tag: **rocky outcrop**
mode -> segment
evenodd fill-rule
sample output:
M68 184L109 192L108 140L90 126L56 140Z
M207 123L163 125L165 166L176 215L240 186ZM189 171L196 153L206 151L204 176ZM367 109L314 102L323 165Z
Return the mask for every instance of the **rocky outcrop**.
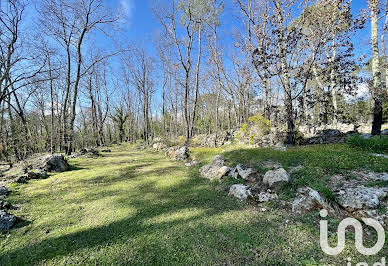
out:
M282 169L284 168L278 168L280 169L271 170L265 173L267 174L264 175L263 182L264 184L271 188L274 188L278 186L279 185L287 183L290 181L290 177L286 170Z
M226 166L225 165L225 157L222 155L217 155L212 159L210 163L200 168L199 172L201 177L208 179L220 179L225 176L230 172L230 168Z
M328 202L315 190L309 187L304 187L306 188L300 188L298 191L298 195L294 200L292 203L292 211L297 214L303 214L316 210L325 209L329 211L331 208Z
M9 230L13 227L16 222L16 217L13 215L8 213L4 210L0 210L0 232L3 231Z
M233 137L234 134L230 132L222 132L218 134L203 134L195 135L191 140L191 144L195 146L208 147L215 147L217 143L217 146L220 146L228 144L232 140L234 136Z
M229 194L227 195L232 196L242 201L246 201L248 198L252 196L251 192L247 186L240 184L235 184L230 187Z
M68 170L69 169L69 165L67 161L64 157L65 156L61 155L57 154L58 155L49 155L44 159L43 164L41 167L42 170L49 172L63 172Z
M388 188L382 188L370 187L358 186L356 187L346 187L336 192L338 204L348 211L351 212L364 209L375 209L380 206L380 202L386 198L388 194Z
M363 217L372 218L381 222L383 226L388 227L388 187L383 185L388 179L388 173L377 173L369 171L351 171L340 175L335 175L331 177L328 183L329 187L334 193L336 197L336 203L350 215L359 218ZM382 213L381 210L385 210L385 213Z

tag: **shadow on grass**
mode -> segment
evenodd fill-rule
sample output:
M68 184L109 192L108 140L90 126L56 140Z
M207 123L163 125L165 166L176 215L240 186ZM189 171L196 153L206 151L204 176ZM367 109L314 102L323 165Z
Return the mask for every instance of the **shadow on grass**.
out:
M104 185L109 186L115 183L135 179L141 181L131 193L121 191L105 190L101 192L90 191L74 201L81 203L88 199L97 200L110 195L121 195L111 202L111 207L131 208L136 210L134 214L106 225L43 240L38 240L30 244L0 255L0 265L43 264L51 259L71 259L71 255L78 256L77 261L66 261L66 263L73 264L139 264L169 265L174 264L207 264L228 265L239 264L274 265L292 265L311 258L322 259L322 253L319 249L318 237L310 240L312 227L287 229L283 225L284 217L280 214L256 214L246 218L239 216L244 209L244 205L227 196L222 192L214 190L213 185L206 180L197 179L193 169L189 169L189 178L183 178L173 185L159 187L157 178L147 179L147 177L163 174L166 178L186 171L183 166L167 166L149 170L143 169L152 164L152 162L125 167L118 176L100 176L79 182L90 185ZM109 253L92 258L88 258L89 252L104 249ZM255 155L255 151L248 150L242 154L251 158ZM175 214L187 212L191 214L183 217ZM229 162L236 155L226 154ZM122 247L113 251L108 248L118 246ZM284 155L274 155L273 159L280 158ZM260 158L269 158L261 153ZM84 261L79 261L79 256L83 257ZM246 212L254 211L248 208Z

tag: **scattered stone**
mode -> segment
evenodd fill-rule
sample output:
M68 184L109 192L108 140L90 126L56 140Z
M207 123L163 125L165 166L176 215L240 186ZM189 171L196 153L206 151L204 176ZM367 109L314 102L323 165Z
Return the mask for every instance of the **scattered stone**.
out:
M202 177L208 179L220 179L226 175L230 172L230 168L225 166L225 159L223 155L217 155L212 159L210 163L200 168L199 172L201 176Z
M304 214L315 210L322 209L331 210L331 208L328 203L318 192L313 189L309 187L304 187L306 188L300 188L298 191L298 195L294 200L292 204L292 211L297 214Z
M69 169L69 165L63 155L57 155L50 155L45 158L42 169L45 171L50 172L63 172L68 170Z
M0 231L4 231L9 230L13 227L16 222L16 218L14 215L10 214L3 210L0 210Z
M265 208L261 208L260 211L262 212L266 212L268 210Z
M221 178L228 175L231 170L231 168L227 166L224 166L220 168L217 172L217 174L218 178Z
M244 185L240 184L235 184L230 187L229 194L227 195L235 197L242 201L245 201L249 198L247 197L251 197L252 195L248 187Z
M388 194L388 188L380 188L359 186L357 187L346 187L336 192L338 204L348 211L351 212L364 209L375 209L379 207L380 201L386 198Z
M271 188L272 188L278 185L278 184L287 183L290 181L290 177L288 173L282 168L279 168L279 169L267 171L263 179L263 183Z
M234 178L236 179L241 178L245 180L251 181L255 179L255 176L256 172L254 169L246 167L240 164L237 165L237 166L230 171L229 175Z
M0 196L7 196L9 192L7 188L4 186L0 186Z
M276 193L272 193L269 189L267 192L262 192L257 196L258 200L260 203L278 199L278 195Z

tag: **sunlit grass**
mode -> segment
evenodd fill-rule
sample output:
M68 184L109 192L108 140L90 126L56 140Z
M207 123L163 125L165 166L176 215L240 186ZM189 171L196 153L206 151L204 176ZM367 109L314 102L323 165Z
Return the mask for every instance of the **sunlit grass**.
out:
M22 207L12 212L23 219L12 232L0 234L0 265L44 264L49 265L74 264L100 264L186 265L197 264L216 265L224 264L303 265L313 261L336 265L343 264L348 256L362 261L376 262L379 256L361 258L351 244L343 255L333 258L325 256L319 247L318 213L303 217L293 216L289 210L266 204L267 211L262 213L258 207L246 205L229 197L218 182L209 182L198 177L198 167L190 169L180 163L168 160L164 155L150 150L140 151L129 145L113 147L113 152L96 159L71 159L72 171L56 174L45 180L35 180L13 188L8 200L15 204L20 203ZM386 171L388 166L383 158L374 158L343 145L296 148L283 152L231 146L221 149L193 149L192 155L205 163L217 154L224 153L230 166L241 162L249 164L264 172L258 165L263 160L276 160L283 164L286 169L302 163L306 168L293 176L296 180L289 189L309 182L321 184L317 179L318 167L325 175L346 169L357 168Z

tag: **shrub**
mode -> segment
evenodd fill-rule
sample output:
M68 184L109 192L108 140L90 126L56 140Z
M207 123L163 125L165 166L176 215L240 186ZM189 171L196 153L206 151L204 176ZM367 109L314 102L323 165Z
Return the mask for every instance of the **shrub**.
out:
M353 147L357 147L366 150L373 152L377 152L388 153L388 136L376 136L369 138L365 138L359 135L355 135L347 138L346 143Z
M265 135L269 134L271 130L271 126L270 121L266 119L261 115L257 115L249 118L247 123L242 124L242 125L239 131L236 135L236 139L239 140L246 139L244 140L249 140L249 142L256 142L262 137Z

